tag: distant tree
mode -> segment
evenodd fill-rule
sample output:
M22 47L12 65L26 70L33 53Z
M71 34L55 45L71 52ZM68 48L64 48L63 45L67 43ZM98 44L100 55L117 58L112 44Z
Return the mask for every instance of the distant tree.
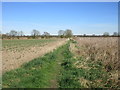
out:
M50 33L46 32L44 32L43 35L43 37L49 38L50 37Z
M10 36L17 36L18 32L14 30L11 30L9 33Z
M50 36L50 33L46 32L45 31L43 35L46 36Z
M108 32L104 32L103 36L109 36L109 33Z
M23 36L24 35L23 31L19 31L21 32L18 32L18 36Z
M0 30L0 40L2 38L2 34Z
M64 35L64 30L59 30L58 33L59 36Z
M39 31L34 29L31 33L31 34L33 37L34 38L35 38L40 35L40 32Z
M115 32L114 31L113 36L118 36L118 34L119 33Z
M64 32L66 31L62 30L59 30L58 33L58 37L59 35L62 39L64 36Z
M68 29L64 32L64 35L67 37L72 37L73 33L72 34L72 30Z
M118 32L118 36L120 36L120 32Z
M86 36L86 34L83 34L83 36Z
M92 34L92 36L97 36L94 34Z
M8 33L6 33L6 36L10 36L10 34Z

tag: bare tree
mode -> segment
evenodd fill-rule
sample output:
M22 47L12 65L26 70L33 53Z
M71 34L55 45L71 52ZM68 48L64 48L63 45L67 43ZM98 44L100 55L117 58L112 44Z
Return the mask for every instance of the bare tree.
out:
M50 37L50 33L46 32L44 32L43 35L43 37L49 38Z
M17 36L18 32L14 30L11 30L9 33L10 36Z
M0 40L2 37L2 32L0 30Z
M114 31L113 36L118 36L118 34L119 33L115 32Z
M104 32L103 36L109 36L109 33L108 32Z
M120 32L118 32L118 36L120 36Z
M83 34L83 36L88 36L85 34Z
M18 34L18 36L23 36L24 35L23 31L19 31Z
M73 33L72 34L72 30L68 29L64 32L64 35L67 37L72 37Z
M64 30L59 30L58 33L59 36L64 35Z
M59 35L62 39L64 35L64 33L66 31L63 30L59 30L58 33L58 37Z
M10 34L8 33L6 33L6 36L10 36Z
M39 31L34 29L31 33L32 36L35 37L40 35L40 32Z
M92 36L96 36L93 32Z
M43 35L46 36L50 36L50 33L46 32L45 31Z

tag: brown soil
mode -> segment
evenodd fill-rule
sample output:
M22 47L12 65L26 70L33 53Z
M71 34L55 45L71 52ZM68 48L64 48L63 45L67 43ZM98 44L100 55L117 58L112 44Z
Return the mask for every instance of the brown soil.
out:
M37 47L29 47L22 51L17 52L16 50L16 52L12 51L7 51L3 50L2 53L3 60L2 61L2 71L3 73L7 71L9 71L13 69L15 69L19 67L24 63L28 62L34 59L35 58L42 56L51 51L52 51L62 45L66 43L67 40L66 39L60 40L53 42L47 44L47 45L40 47L35 46Z

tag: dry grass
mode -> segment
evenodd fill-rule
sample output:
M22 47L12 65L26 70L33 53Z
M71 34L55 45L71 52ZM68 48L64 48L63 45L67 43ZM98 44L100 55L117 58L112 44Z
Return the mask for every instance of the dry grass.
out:
M109 77L108 84L110 80L113 84L113 87L117 85L118 85L118 69L120 69L119 64L120 66L120 61L118 61L118 37L81 37L79 38L75 38L73 39L77 41L76 47L79 49L76 50L76 54L78 54L78 55L83 57L87 60L92 62L90 63L98 61L102 62L103 66L104 65L106 72L107 72L109 73Z

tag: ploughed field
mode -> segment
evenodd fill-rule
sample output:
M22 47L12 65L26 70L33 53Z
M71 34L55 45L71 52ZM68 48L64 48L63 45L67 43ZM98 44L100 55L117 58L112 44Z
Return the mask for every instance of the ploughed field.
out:
M2 40L2 43L3 47L2 45L3 49L2 47L3 62L2 60L3 66L3 73L10 70L15 69L21 66L22 64L27 62L33 59L43 55L49 52L58 47L64 43L65 43L66 40L64 39L29 39L25 40Z
M118 61L118 37L77 37L73 38L69 39L71 40L65 39L52 39L30 40L17 40L10 42L10 40L6 41L3 41L3 69L5 71L3 74L3 87L6 88L120 88L119 83L120 85L118 74L119 65L120 61ZM6 70L4 68L8 66L9 67L10 65L16 67ZM22 57L18 58L17 57L16 53ZM9 55L12 53L13 56ZM14 66L17 65L18 63L18 66ZM11 43L14 42L14 44Z

